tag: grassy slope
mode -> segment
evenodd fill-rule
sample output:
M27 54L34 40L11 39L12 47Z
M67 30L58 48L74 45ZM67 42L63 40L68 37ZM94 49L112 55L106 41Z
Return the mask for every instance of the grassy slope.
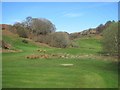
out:
M95 38L88 38L90 39L85 38L79 39L75 41L80 45L80 48L68 48L64 49L52 48L42 46L38 46L30 42L27 44L22 43L22 38L17 38L19 37L12 35L14 36L4 35L3 33L3 39L6 41L11 43L14 47L14 49L18 49L23 50L23 52L11 53L3 53L3 87L15 88L16 87L26 87L33 88L37 87L46 88L54 88L52 87L61 88L83 88L90 87L94 88L107 87L117 87L117 68L116 63L115 63L110 60L106 60L109 58L97 58L98 53L101 49L100 41ZM38 54L37 50L38 48L42 49L46 49L48 54L51 53L67 53L73 55L90 55L97 56L94 58L90 57L86 57L78 59L70 59L72 58L64 59L60 59L62 58L56 59L26 59L25 56L31 54ZM64 63L71 63L75 65L72 67L63 67L59 65Z

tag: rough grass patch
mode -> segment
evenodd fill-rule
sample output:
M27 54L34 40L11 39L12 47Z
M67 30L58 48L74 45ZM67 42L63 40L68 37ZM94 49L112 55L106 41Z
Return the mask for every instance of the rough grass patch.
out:
M37 55L30 55L25 57L28 59L38 59L40 57Z

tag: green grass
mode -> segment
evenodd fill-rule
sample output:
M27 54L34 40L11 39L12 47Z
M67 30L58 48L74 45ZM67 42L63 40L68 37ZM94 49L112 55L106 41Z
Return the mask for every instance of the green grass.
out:
M114 88L119 86L117 86L118 84L117 63L113 62L115 61L106 57L97 58L101 49L101 44L100 40L93 38L88 38L90 39L84 38L76 40L75 41L81 46L78 48L69 48L63 49L41 46L39 46L32 43L34 42L29 41L28 45L22 42L22 38L15 38L7 36L2 37L7 42L11 41L10 42L15 49L19 49L24 51L23 52L9 53L3 53L3 80L3 88ZM89 57L78 58L80 59L75 58L75 59L70 58L66 59L58 58L51 59L53 58L45 59L25 59L26 55L35 54L39 54L39 52L37 52L37 49L46 49L48 54L55 53L67 53L71 55L92 55L96 57L96 58ZM66 63L70 63L74 64L73 66L69 67L65 67L60 65L60 64L64 64Z

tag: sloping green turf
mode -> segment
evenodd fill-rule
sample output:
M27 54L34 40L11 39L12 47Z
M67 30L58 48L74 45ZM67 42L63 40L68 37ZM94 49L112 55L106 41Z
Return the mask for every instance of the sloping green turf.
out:
M113 88L118 87L118 85L117 63L114 62L113 58L109 58L105 57L98 58L99 53L97 53L101 51L101 41L95 38L84 38L76 40L74 41L77 42L80 47L78 48L70 48L62 49L50 47L40 46L36 45L31 41L30 40L28 44L26 44L22 42L22 38L6 36L4 34L3 38L5 41L10 43L13 47L13 49L17 49L22 50L22 52L10 53L3 53L3 88ZM37 52L37 49L43 49L47 50L46 54L57 53L66 53L72 55L87 55L86 57L78 58L66 58L68 59L62 58L57 58L51 59L53 58L45 59L25 59L26 55L35 54L39 54L39 52ZM64 67L59 64L63 64L65 63L69 63L74 64L73 66L69 67ZM92 58L94 57L89 57L89 55L92 55L96 57Z

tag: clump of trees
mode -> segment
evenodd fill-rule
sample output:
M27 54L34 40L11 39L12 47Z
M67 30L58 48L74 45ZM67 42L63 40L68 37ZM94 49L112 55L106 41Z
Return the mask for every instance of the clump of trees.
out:
M41 43L45 43L51 46L61 48L65 48L65 47L69 46L70 42L68 33L64 32L55 32L56 30L56 28L54 24L52 24L52 22L46 19L42 18L37 18L27 17L23 22L19 22L15 23L11 28L10 26L10 31L17 34L21 37L24 38L28 38L33 39L33 40Z
M113 23L115 23L114 19L113 21L108 21L104 24L100 24L96 29L96 33L99 34L101 33L108 27Z
M118 37L118 23L116 22L114 22L110 24L109 27L106 28L103 33L103 52L108 54L111 55L118 55L118 47L119 43L118 40L119 42Z
M13 26L14 29L16 29L11 31L16 31L16 32L19 36L24 38L28 37L32 34L37 35L45 35L50 33L55 32L56 29L54 24L52 24L49 20L42 18L37 18L27 17L24 21L20 23L20 22L15 23Z

